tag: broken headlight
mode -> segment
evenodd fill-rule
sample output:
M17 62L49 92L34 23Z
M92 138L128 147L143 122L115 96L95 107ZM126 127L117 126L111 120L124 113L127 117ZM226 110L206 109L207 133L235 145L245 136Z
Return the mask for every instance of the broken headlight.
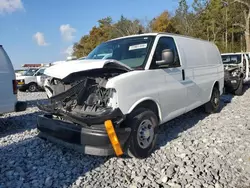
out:
M112 107L114 109L118 107L118 100L117 93L115 89L111 89L111 94L109 99L108 100L107 107Z
M239 70L237 69L233 71L232 70L231 74L234 78L235 77L239 75Z

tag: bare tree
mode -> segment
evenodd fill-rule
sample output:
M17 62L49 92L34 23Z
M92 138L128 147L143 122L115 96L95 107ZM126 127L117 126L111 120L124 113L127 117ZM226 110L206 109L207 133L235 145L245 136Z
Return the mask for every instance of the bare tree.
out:
M245 35L246 47L247 52L250 52L250 0L234 0L234 2L242 4L245 8L244 10L244 14L245 24L234 24L241 27L245 30L244 31Z

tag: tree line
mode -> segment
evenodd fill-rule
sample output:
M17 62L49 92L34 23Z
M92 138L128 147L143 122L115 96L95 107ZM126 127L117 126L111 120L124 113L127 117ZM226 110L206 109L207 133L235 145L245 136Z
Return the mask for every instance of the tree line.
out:
M250 0L193 0L193 3L189 6L185 0L179 0L179 5L174 14L172 15L166 10L151 20L143 19L145 20L136 19L132 20L127 18L122 15L118 21L114 22L111 17L108 17L98 20L98 26L94 26L87 35L82 36L79 42L75 43L73 47L73 55L79 58L85 56L90 52L98 45L102 42L115 38L139 33L154 32L165 32L179 34L207 40L213 42L217 45L221 52L234 52L245 51L250 52Z

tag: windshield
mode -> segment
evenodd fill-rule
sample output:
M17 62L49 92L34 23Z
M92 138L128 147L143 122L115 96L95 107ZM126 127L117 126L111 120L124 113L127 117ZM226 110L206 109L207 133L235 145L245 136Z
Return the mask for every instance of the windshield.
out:
M37 70L38 69L30 69L26 70L23 74L23 76L33 76Z
M241 63L242 59L241 54L238 54L234 55L222 55L222 58L223 64L237 64Z
M135 37L120 39L103 43L96 47L86 58L87 59L114 59L123 63L132 68L143 67L146 63L154 38L154 36L145 36L141 37Z

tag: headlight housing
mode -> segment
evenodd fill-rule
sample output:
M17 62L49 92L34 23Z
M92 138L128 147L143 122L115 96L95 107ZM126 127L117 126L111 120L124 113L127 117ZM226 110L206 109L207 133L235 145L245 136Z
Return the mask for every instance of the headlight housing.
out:
M237 69L233 71L232 70L231 75L234 77L238 76L239 72L239 70Z
M110 92L112 92L111 96L108 101L107 105L108 107L112 107L114 109L118 107L118 97L117 93L115 89L111 89L113 90Z

